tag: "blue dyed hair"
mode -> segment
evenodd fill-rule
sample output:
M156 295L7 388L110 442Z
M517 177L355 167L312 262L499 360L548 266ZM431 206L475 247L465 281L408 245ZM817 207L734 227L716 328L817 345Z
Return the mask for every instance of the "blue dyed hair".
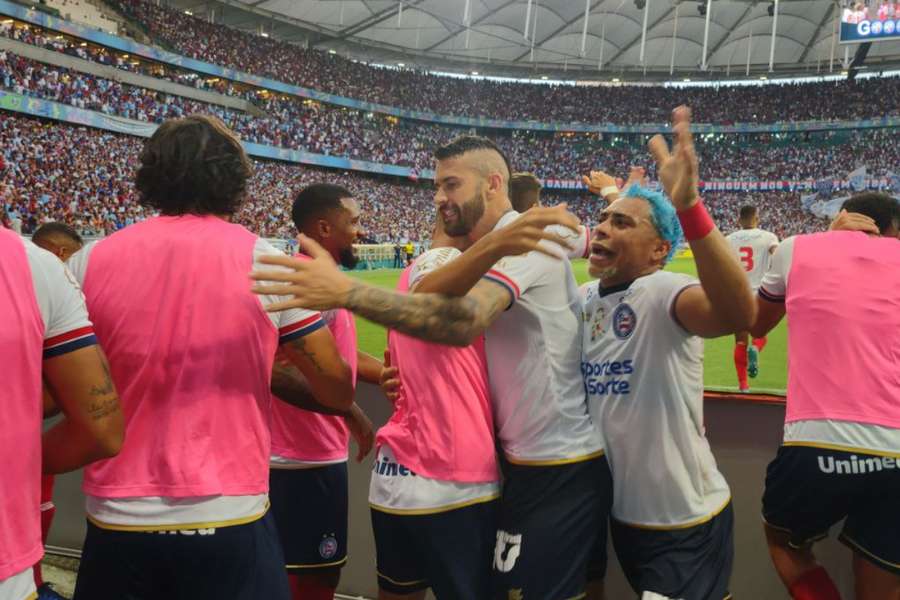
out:
M645 199L650 205L651 221L660 237L671 244L670 250L664 260L664 264L669 262L674 256L684 239L684 235L674 207L663 193L650 190L634 183L624 192L624 196Z

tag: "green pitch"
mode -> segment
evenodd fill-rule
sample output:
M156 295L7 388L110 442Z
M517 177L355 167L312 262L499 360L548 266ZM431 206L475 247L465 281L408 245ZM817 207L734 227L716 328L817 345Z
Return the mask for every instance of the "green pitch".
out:
M750 380L751 390L759 392L783 392L786 386L786 328L783 321L768 337L768 344L760 357L760 372L758 378ZM706 341L705 348L705 384L708 389L737 390L737 385L733 359L733 335ZM358 336L361 349L377 357L381 357L386 346L386 332L381 326L373 324L357 317ZM386 269L368 272L358 271L352 274L365 282L392 289L395 287L400 271L395 269ZM667 268L673 271L696 275L696 269L693 260L689 258L677 258ZM585 260L573 261L574 272L579 284L590 281Z

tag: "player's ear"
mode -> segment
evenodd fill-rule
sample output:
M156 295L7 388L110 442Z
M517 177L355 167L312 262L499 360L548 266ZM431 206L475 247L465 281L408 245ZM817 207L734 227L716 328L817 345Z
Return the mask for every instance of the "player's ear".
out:
M658 237L653 249L652 258L654 262L662 263L665 259L671 249L671 243L668 241Z
M331 230L331 224L325 219L318 219L317 221L316 228L319 235L322 238L330 236Z

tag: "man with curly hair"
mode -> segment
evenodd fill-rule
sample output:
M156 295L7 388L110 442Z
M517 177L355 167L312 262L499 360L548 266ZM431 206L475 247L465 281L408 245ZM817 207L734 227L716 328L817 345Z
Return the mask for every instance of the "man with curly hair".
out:
M82 285L97 336L108 350L111 375L121 393L127 436L120 456L85 469L88 526L75 594L78 600L209 598L290 600L281 547L268 508L271 390L288 402L297 397L289 371L280 369L283 362L297 366L317 402L338 412L349 409L353 398L352 376L319 312L299 310L267 314L264 309L274 299L252 295L246 273L263 255L280 254L266 241L230 220L245 199L251 164L238 140L220 121L201 115L164 122L145 144L135 182L142 205L162 213L91 244L73 256L69 264ZM284 353L285 361L275 361L276 350Z

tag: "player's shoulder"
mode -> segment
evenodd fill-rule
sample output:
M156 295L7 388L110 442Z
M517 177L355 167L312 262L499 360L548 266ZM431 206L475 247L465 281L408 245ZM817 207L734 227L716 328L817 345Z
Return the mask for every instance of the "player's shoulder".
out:
M461 254L461 251L453 247L439 247L437 248L432 248L419 255L414 261L415 264L440 263L442 264L455 258Z
M682 287L698 283L697 278L687 274L663 270L659 270L649 275L638 279L636 283L643 287L662 289Z

